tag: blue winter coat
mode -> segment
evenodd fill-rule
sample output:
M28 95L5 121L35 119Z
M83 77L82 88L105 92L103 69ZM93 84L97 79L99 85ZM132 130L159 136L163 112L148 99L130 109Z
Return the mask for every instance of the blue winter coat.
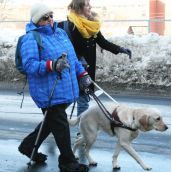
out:
M26 72L29 85L30 94L32 98L37 105L37 106L41 108L45 108L49 106L49 97L52 91L54 83L57 77L57 72L51 72L47 70L46 65L46 60L53 60L57 59L61 56L63 52L67 53L67 59L70 65L70 69L67 68L62 71L61 75L61 79L59 79L57 84L55 88L53 96L51 100L51 106L54 105L66 103L71 103L77 99L79 94L77 76L84 72L84 69L81 64L78 60L75 53L74 49L66 33L61 29L57 27L57 23L54 23L53 30L50 25L43 26L39 27L36 26L31 22L26 25L26 30L27 34L25 36L22 41L21 49L21 53L23 66ZM40 33L43 47L44 48L40 50L36 41L33 36L34 35L28 31L36 30Z

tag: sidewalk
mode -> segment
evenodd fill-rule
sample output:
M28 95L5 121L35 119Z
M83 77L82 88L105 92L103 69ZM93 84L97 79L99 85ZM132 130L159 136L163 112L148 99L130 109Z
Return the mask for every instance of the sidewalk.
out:
M54 146L54 140L51 135L42 145L40 151L48 155L48 159L46 164L40 165L34 165L29 169L27 168L28 158L18 152L18 147L22 139L29 133L34 129L37 123L41 121L43 117L40 110L35 105L29 96L25 95L25 99L24 104L22 109L20 110L21 96L16 95L16 92L0 92L0 172L59 172L57 159L58 157L58 150L56 146ZM131 99L130 97L122 98L118 97L117 101L122 102L126 102L132 106L137 106L139 105L156 107L162 111L164 116L163 116L165 121L168 125L169 129L163 133L155 131L143 133L137 138L133 142L133 146L145 163L152 168L151 172L170 172L171 156L170 152L171 148L171 120L170 101L165 99L145 99L137 98ZM107 134L101 133L98 138L90 152L91 156L97 161L98 165L97 167L90 167L90 172L117 172L115 171L124 172L146 172L140 166L129 154L124 151L121 152L119 158L119 162L121 169L116 171L112 169L112 157L116 140L115 137L109 137ZM71 127L71 138L73 143L76 136L76 127ZM81 154L81 162L88 163ZM71 111L69 108L69 115Z
M48 159L46 164L40 165L33 165L28 170L27 164L29 161L29 159L18 152L17 148L20 143L20 141L16 140L0 140L0 148L1 152L0 157L0 172L59 172L57 161L58 151L57 149L55 152L47 144L50 144L47 142L42 145L41 150L40 150L48 155ZM98 166L96 167L92 167L90 168L90 172L113 172L111 163L112 161L112 156L113 150L100 148L93 148L91 152L92 157L98 162ZM146 152L139 152L139 153L141 157L145 162L147 164L152 167L152 168L151 172L170 172L170 157L162 154L161 155L148 153ZM127 153L123 151L120 155L119 158L119 162L121 167L120 172L143 172L144 170L138 165L136 161L131 158ZM85 159L81 156L82 162L86 163Z

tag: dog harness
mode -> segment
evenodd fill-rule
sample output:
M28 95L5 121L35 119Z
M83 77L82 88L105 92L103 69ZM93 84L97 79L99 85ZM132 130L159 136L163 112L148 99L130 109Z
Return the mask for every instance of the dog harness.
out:
M111 129L113 134L115 135L114 129L115 127L119 127L127 129L132 131L136 131L138 129L134 129L125 125L125 124L121 122L118 116L117 109L119 107L116 107L112 114L110 113L109 112L105 107L98 97L94 94L94 92L89 89L87 89L86 92L86 94L90 94L94 99L98 105L99 107L105 115L110 121Z
M111 120L110 121L111 129L114 136L115 134L114 129L115 127L119 127L127 129L132 131L136 131L138 129L134 129L125 125L125 124L121 122L118 116L117 108L119 107L116 107L112 113L111 118L113 119Z

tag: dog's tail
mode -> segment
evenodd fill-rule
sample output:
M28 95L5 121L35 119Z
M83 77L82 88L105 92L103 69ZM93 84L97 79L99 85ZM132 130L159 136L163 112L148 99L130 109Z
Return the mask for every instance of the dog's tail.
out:
M68 117L68 121L69 125L74 126L75 126L79 123L80 119L81 118L77 117L73 119L69 119Z

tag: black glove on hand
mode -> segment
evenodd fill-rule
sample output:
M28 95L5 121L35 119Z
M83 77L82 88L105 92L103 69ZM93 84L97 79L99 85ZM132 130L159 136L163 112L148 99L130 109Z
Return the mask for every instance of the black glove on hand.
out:
M92 83L92 80L88 74L84 74L86 75L81 76L79 80L79 85L81 90L85 92L86 90L86 88L87 90Z
M132 56L132 54L131 50L123 48L122 46L120 49L120 53L123 53L128 55L129 57L130 60Z
M61 54L63 55L59 58L57 59L59 60L56 60L52 61L52 68L54 71L61 72L66 68L70 68L70 66L66 58L66 54Z

